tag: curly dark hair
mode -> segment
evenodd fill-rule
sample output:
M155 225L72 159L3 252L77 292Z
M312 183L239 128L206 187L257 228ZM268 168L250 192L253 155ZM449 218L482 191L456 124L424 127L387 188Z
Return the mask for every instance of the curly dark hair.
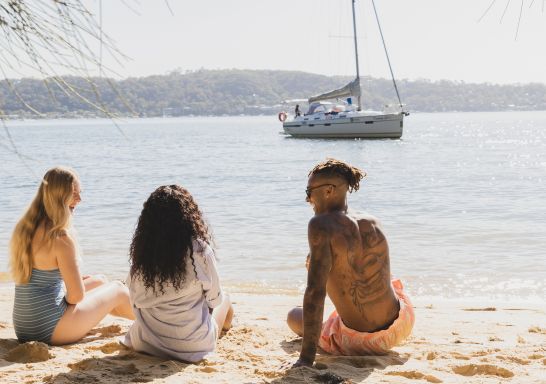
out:
M135 230L130 248L130 277L137 276L142 278L146 289L151 288L155 294L164 293L164 284L171 283L175 290L180 289L186 278L186 265L187 257L190 257L195 271L195 263L193 257L193 240L201 239L208 244L212 244L212 236L192 195L184 188L178 185L159 186L145 202ZM156 292L157 286L160 292Z
M356 167L352 166L345 162L332 158L327 158L327 160L317 165L309 172L308 176L317 175L330 177L334 176L338 176L346 180L349 187L349 192L358 191L360 186L360 181L366 176L366 172L363 171Z

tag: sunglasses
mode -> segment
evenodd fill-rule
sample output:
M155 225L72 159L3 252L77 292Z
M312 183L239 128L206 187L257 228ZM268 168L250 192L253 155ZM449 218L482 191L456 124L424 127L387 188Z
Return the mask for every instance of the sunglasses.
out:
M307 198L310 198L311 196L312 191L315 189L326 186L331 186L336 187L336 185L329 183L325 184L322 184L317 186L305 188L307 189L305 191Z

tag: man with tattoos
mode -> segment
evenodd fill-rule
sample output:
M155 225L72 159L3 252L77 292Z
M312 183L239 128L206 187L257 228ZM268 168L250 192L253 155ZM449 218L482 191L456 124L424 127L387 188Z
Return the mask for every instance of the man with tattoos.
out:
M309 174L306 192L306 201L312 205L315 215L308 223L308 238L310 250L307 263L308 275L303 305L289 312L287 320L289 327L297 334L303 337L302 347L299 359L293 366L313 366L317 346L329 353L341 355L360 355L383 354L409 336L414 322L413 309L400 281L391 278L388 244L378 220L372 216L348 212L347 192L358 191L360 180L366 175L361 170L339 160L328 159L313 168ZM336 309L323 325L324 302L327 293Z

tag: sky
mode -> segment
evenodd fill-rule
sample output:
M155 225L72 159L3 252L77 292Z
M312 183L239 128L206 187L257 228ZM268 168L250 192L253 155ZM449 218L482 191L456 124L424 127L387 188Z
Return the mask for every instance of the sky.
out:
M102 27L128 59L119 64L103 52L103 64L114 70L120 78L165 74L174 70L221 69L233 68L247 69L295 70L328 75L353 75L355 71L350 0L206 0L102 0ZM545 0L375 0L396 79L423 79L506 84L535 82L546 83L546 19ZM373 10L370 0L357 0L357 28L361 75L386 78L390 77ZM84 4L99 17L99 0L84 0ZM518 30L519 11L523 16Z

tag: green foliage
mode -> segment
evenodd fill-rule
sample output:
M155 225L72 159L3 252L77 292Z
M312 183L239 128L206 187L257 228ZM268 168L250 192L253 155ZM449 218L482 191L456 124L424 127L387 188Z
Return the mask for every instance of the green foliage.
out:
M285 99L304 98L331 90L346 84L352 79L348 77L333 77L294 71L250 70L233 70L202 70L183 73L175 72L168 74L116 81L102 78L69 77L63 78L82 97L76 97L51 80L25 79L0 81L0 109L6 115L16 115L24 117L37 117L28 106L42 113L44 117L104 116L97 106L116 114L126 116L240 115L274 114L284 108L280 103ZM546 84L497 85L493 84L468 84L463 82L418 80L414 81L402 80L398 84L402 100L410 112L534 110L546 110ZM397 103L392 81L384 79L362 78L363 104L366 109L381 109L383 105Z

